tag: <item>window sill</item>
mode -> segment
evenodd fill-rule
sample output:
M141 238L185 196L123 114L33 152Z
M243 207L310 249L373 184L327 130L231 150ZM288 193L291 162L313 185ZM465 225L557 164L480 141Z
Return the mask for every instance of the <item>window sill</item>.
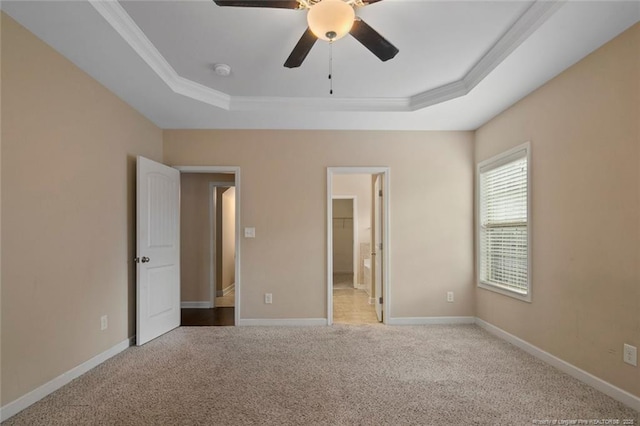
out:
M485 283L481 281L477 283L477 287L519 300L524 302L531 303L531 293L529 290L528 294L523 294L490 284Z

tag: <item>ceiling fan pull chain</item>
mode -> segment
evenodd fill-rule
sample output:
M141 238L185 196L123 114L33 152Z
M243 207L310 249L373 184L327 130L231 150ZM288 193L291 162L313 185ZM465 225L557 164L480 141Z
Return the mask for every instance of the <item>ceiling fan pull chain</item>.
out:
M333 40L330 40L329 43L330 48L329 67L330 68L328 77L330 84L330 89L329 94L332 95L333 93L333 80L332 76L333 72L333 58L332 53L333 47Z

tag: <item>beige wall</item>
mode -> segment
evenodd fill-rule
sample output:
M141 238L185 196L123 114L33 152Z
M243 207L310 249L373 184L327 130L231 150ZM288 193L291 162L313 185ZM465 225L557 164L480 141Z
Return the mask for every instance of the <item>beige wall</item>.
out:
M640 347L640 57L640 23L555 78L526 98L492 120L477 131L476 161L480 161L527 140L531 141L533 251L532 256L532 304L526 303L481 289L477 289L477 316L627 391L640 397L640 369L622 363L622 347L625 342Z
M256 239L242 239L241 318L326 318L326 201L327 197L326 176L328 166L389 166L391 170L391 242L391 317L408 317L473 315L473 224L472 220L473 184L473 133L466 132L270 131L164 130L165 163L170 164L193 165L240 165L242 178L241 227L256 226ZM456 292L456 303L446 303L446 293L450 290ZM264 304L264 295L273 292L273 304Z
M354 220L353 210L354 200L350 199L333 199L332 244L333 252L332 260L334 273L354 273Z
M211 258L210 247L210 205L209 182L233 182L233 175L229 174L203 173L181 173L181 301L210 301L210 262Z
M135 195L135 155L162 161L162 133L158 128L10 18L2 14L2 198L2 385L2 405L8 403L132 336L135 332L135 267L134 263ZM100 316L107 314L110 328L100 332Z
M1 307L2 281L1 277L2 265L2 226L1 227L2 219L2 192L1 190L2 186L1 182L2 170L1 166L2 160L2 108L1 106L2 102L0 102L0 384L2 383L2 334ZM0 15L0 71L2 68L2 20ZM2 83L1 72L0 73L0 100L2 99L1 92ZM0 385L0 406L2 406L2 386Z
M236 246L235 237L235 216L236 212L235 205L235 188L231 187L222 194L222 264L222 291L235 283L235 250Z
M370 257L369 253L360 254L360 249L362 244L371 242L372 190L371 175L350 174L346 175L334 174L333 181L332 195L353 195L357 196L358 231L358 243L356 246L356 258L359 259ZM360 283L364 283L362 264L360 267L358 281Z

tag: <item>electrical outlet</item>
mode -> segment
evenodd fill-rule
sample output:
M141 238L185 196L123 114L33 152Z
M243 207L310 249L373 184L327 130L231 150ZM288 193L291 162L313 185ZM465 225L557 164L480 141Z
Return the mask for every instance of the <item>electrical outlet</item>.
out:
M266 304L272 304L272 294L270 293L265 293L264 302Z
M625 363L635 366L637 366L637 348L634 346L626 344L624 344L623 349L623 359Z
M450 291L448 292L447 293L447 302L452 303L454 302L454 292Z
M103 331L107 329L108 327L108 317L107 315L103 315L101 318L101 330Z

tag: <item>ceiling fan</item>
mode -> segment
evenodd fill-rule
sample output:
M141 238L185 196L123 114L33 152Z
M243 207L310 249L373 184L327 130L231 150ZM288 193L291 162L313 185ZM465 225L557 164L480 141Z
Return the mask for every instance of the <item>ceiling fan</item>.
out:
M307 10L307 19L309 26L302 36L283 65L289 68L295 68L300 66L308 54L318 38L331 42L338 40L349 33L382 61L387 61L395 56L399 50L361 19L355 16L355 8L363 7L382 0L213 0L219 6L277 8L303 10Z

